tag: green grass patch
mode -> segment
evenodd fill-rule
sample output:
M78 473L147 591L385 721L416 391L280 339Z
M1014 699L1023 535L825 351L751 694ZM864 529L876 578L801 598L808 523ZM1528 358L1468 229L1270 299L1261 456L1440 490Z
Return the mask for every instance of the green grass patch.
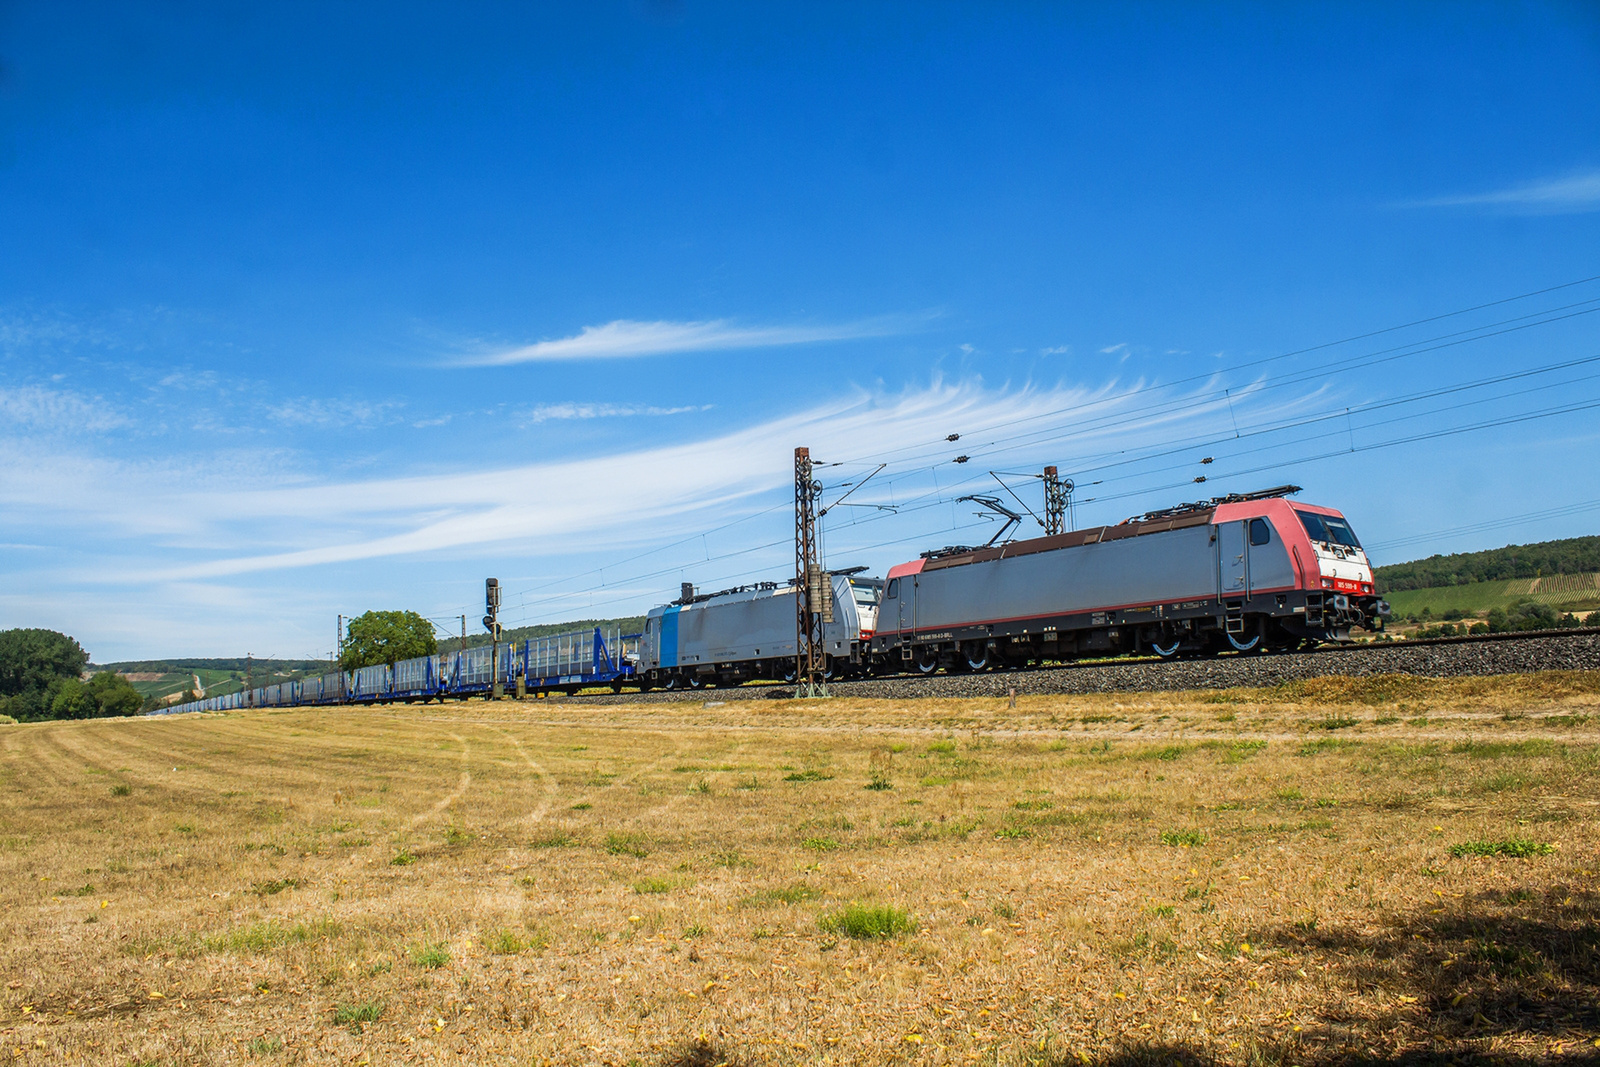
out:
M794 884L789 886L769 888L751 896L743 898L739 903L742 907L766 907L780 905L794 905L823 897L823 891L807 884Z
M325 919L284 925L274 921L259 922L201 939L202 946L211 951L245 954L270 951L290 945L324 940L337 937L341 930L340 923Z
M644 895L662 894L671 891L674 887L674 883L670 879L659 877L644 877L633 882L632 887L635 894Z
M485 942L491 953L499 955L516 955L528 947L528 942L514 931L507 929L497 931Z
M817 770L806 770L792 773L784 777L783 781L790 782L808 783L831 780L833 776Z
M1341 739L1326 738L1307 741L1301 744L1296 754L1301 757L1315 756L1324 753L1344 751L1355 747L1358 743Z
M416 862L417 858L407 847L402 846L389 861L390 865L399 866L405 866L410 865Z
M852 903L839 910L820 917L818 921L819 928L828 933L859 940L887 939L915 931L918 923L908 912L889 905L868 905Z
M827 837L808 837L802 843L802 847L815 851L824 852L837 850L840 846L837 840Z
M1162 844L1176 847L1192 847L1203 845L1208 838L1205 834L1196 830L1165 830L1160 833L1160 840Z
M282 879L257 882L252 885L252 891L261 896L275 895L289 889L298 888L299 882L295 879Z
M1553 845L1519 838L1497 841L1472 841L1460 843L1450 846L1449 853L1456 858L1469 857L1504 856L1515 858L1526 858L1551 854L1556 850Z
M1452 753L1465 755L1478 759L1496 759L1517 756L1549 756L1556 752L1556 744L1543 738L1518 741L1466 741L1453 744L1450 749Z
M409 950L410 957L415 964L426 969L436 969L446 966L450 962L451 956L448 946L441 942L428 942L412 946Z
M357 1004L342 1004L335 1008L333 1019L335 1025L348 1026L353 1034L360 1035L363 1023L373 1023L381 1019L385 1006L381 1001L369 1001Z
M625 855L643 859L649 855L648 841L642 834L614 832L607 835L604 848L607 853L614 855Z

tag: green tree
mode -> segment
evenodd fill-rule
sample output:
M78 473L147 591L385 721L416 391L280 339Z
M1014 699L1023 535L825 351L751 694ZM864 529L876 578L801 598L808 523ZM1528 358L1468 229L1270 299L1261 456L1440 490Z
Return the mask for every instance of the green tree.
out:
M79 677L89 661L88 653L71 637L54 631L34 628L0 631L0 711L22 720L37 720L51 717L55 700L65 682Z
M399 661L433 654L438 650L433 625L414 611L371 611L350 620L340 659L342 669L349 670L379 664L391 664Z
M96 673L87 684L86 688L95 701L98 716L130 716L138 713L144 703L144 699L135 687L121 674L107 670Z
M98 707L87 686L76 678L64 680L57 690L51 705L51 716L57 719L81 719L95 717L98 711Z

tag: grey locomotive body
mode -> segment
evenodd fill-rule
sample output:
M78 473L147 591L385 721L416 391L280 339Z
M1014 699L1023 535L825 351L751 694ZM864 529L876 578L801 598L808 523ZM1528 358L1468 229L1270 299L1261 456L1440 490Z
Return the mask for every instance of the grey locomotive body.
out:
M639 676L645 684L671 688L734 683L757 678L789 679L794 676L797 638L796 586L763 583L711 594L694 595L690 587L679 601L650 610L640 644ZM829 676L854 673L863 666L866 643L872 636L882 581L847 574L830 575L833 594L830 612L824 615L824 649Z
M1352 626L1378 627L1387 608L1374 595L1370 565L1338 512L1272 497L1236 499L1104 527L985 548L934 553L890 570L872 656L888 670L908 666L925 674L943 667L973 669L1094 655L1152 651L1162 655L1294 648L1306 640L1346 640ZM1348 542L1329 543L1330 528Z

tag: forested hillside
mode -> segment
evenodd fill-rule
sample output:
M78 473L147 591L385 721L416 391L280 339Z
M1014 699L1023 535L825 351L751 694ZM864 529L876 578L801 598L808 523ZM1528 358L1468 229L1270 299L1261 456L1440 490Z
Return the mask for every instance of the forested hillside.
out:
M1479 552L1432 556L1426 559L1376 568L1375 573L1380 592L1393 592L1481 582L1555 575L1600 572L1600 535L1513 546Z

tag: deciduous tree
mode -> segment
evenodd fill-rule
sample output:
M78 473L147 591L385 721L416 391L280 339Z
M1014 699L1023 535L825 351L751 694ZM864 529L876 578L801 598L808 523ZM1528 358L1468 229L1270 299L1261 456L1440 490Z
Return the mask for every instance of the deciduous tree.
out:
M433 624L414 611L369 611L350 620L340 662L344 670L355 670L364 667L434 654L438 650Z

